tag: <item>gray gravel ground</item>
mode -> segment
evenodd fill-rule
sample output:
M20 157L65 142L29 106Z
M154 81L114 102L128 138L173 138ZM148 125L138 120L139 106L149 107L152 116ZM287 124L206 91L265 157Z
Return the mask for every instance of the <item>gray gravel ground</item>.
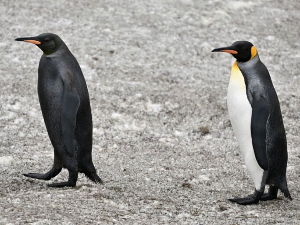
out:
M1 58L0 69L1 95L0 106L0 224L232 224L300 224L299 159L300 155L299 138L299 110L300 78L299 71L300 49L299 40L300 2L296 0L283 1L279 0L228 1L218 0L205 1L195 0L155 0L139 1L135 0L45 1L31 0L25 1L11 0L0 2L0 39ZM228 45L237 40L249 40L255 44L263 61L269 69L280 100L288 139L289 160L287 173L289 187L294 201L283 199L250 206L241 206L230 203L226 199L235 196L244 196L253 192L254 187L244 165L228 118L226 96L230 70L233 58L225 54L211 54L213 48ZM53 161L53 151L43 121L36 92L38 63L42 53L37 47L27 43L13 42L16 37L37 35L44 32L53 32L61 36L80 63L89 88L94 120L94 138L93 157L100 177L105 181L105 185L96 185L80 174L76 188L51 189L45 185L50 182L27 179L20 174L30 172L45 172L51 168ZM54 181L66 180L68 172L64 171Z

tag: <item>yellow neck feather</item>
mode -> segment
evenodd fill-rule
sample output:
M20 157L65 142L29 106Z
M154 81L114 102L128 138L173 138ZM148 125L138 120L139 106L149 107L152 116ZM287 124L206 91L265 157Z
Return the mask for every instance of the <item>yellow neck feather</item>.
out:
M230 79L230 83L234 83L238 85L238 88L243 89L243 90L247 88L246 87L245 83L244 78L237 64L237 60L233 65L232 67Z

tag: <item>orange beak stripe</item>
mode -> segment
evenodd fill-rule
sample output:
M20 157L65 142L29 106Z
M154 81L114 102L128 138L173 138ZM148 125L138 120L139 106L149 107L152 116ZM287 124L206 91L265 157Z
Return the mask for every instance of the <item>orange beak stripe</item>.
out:
M221 50L221 52L226 52L232 54L238 54L238 52L234 50Z
M27 42L39 45L41 44L41 42L34 40L25 40L23 41Z

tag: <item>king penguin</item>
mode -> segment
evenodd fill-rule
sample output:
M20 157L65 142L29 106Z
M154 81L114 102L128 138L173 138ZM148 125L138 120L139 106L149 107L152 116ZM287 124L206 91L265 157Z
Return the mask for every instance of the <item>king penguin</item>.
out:
M236 60L232 67L227 96L227 101L230 120L247 168L254 183L255 187L255 193L246 197L229 199L229 201L244 205L255 204L261 201L276 199L279 189L283 192L285 197L292 199L287 186L286 173L287 161L288 157L286 136L280 106L279 101L268 71L266 67L260 60L257 50L252 43L245 41L237 41L230 46L215 49L211 52L223 52L230 53ZM264 194L265 186L269 184L269 192Z
M76 186L78 176L78 172L82 172L95 183L102 183L102 181L96 172L92 159L92 134L93 130L92 123L92 117L88 89L80 67L76 59L61 38L55 34L49 33L45 33L34 37L26 37L14 39L17 41L23 41L35 44L44 52L40 60L38 71L38 92L39 100L44 120L50 140L54 148L54 164L51 170L45 174L35 173L23 174L28 177L45 180L49 180L59 174L64 167L69 171L69 177L67 182L49 184L48 186L53 187Z

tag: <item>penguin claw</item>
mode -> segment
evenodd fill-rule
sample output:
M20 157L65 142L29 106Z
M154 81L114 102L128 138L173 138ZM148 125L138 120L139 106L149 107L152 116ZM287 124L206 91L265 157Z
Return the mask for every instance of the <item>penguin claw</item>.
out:
M231 202L236 202L237 199L227 199Z

